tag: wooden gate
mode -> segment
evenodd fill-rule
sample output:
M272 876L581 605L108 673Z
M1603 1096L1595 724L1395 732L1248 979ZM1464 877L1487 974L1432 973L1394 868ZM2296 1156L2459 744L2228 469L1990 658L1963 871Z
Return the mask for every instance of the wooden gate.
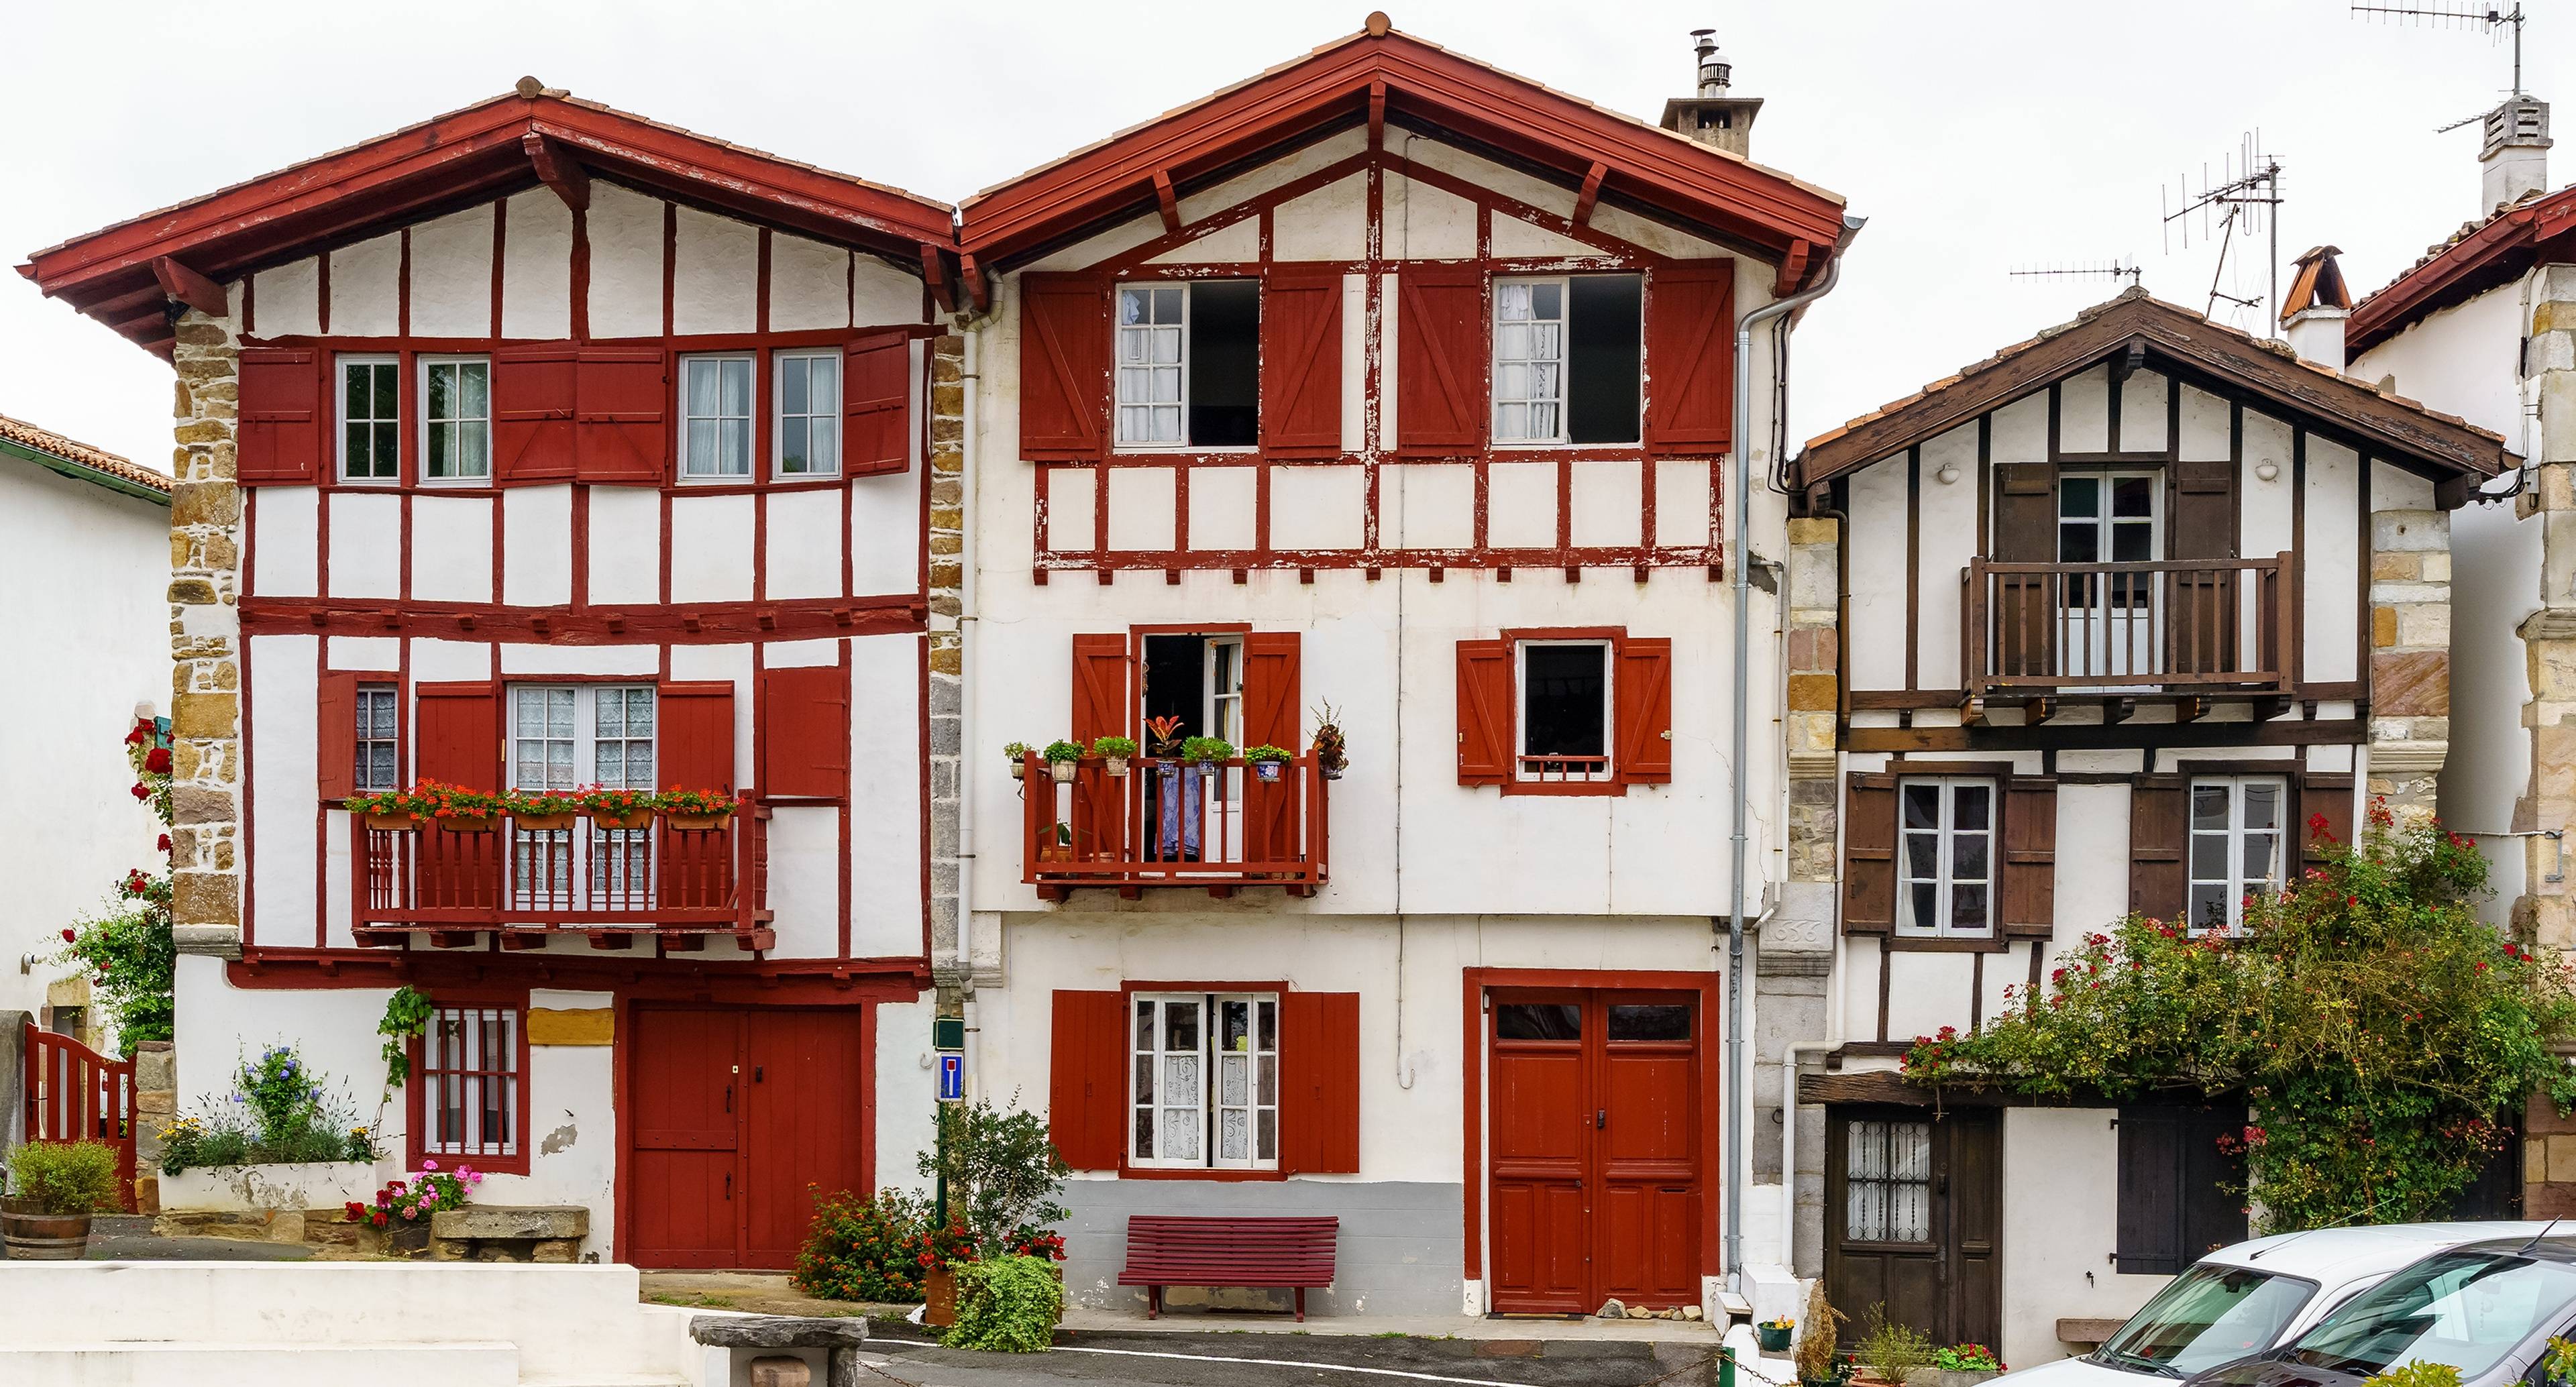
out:
M26 1098L25 1134L30 1142L102 1141L117 1151L119 1203L130 1212L134 1206L136 1146L133 1061L107 1058L67 1036L44 1032L30 1022L26 1029L24 1086Z

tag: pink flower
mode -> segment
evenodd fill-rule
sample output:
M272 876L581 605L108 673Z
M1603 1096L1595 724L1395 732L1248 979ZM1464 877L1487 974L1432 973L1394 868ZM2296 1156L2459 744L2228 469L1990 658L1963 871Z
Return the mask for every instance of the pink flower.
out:
M423 1162L423 1171L435 1171L440 1168L437 1162L433 1159L428 1159Z

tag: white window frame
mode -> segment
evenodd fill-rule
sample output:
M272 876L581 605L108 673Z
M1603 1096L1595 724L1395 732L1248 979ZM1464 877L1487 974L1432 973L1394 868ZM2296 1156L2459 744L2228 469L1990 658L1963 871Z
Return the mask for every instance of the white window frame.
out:
M334 359L331 407L335 424L334 432L335 480L344 485L397 487L403 482L399 443L402 421L399 394L400 359L391 353L342 353ZM390 418L371 416L353 420L347 413L347 372L353 366L390 369L394 374L397 392L394 415ZM393 424L397 450L391 475L351 476L349 469L348 426L352 423L369 424L372 441L375 426Z
M2185 805L2187 841L2185 861L2187 883L2184 908L2186 934L2197 938L2214 932L2228 937L2242 934L2244 897L2255 889L2278 891L2288 870L2291 801L2287 776L2279 774L2246 774L2238 775L2194 775L2190 781ZM2274 790L2274 824L2270 828L2248 829L2245 810L2246 789L2260 784ZM2199 825L2197 803L2201 790L2224 786L2228 792L2226 826L2206 829ZM2257 836L2271 837L2273 876L2251 879L2245 875L2245 840ZM2191 904L2201 888L2212 886L2224 888L2227 919L2215 929L2204 923ZM2203 838L2225 841L2225 876L2204 876L2200 870L2199 847Z
M1570 446L1569 400L1571 289L1568 276L1512 276L1495 278L1490 313L1489 354L1492 373L1492 439L1497 448ZM1557 351L1552 359L1530 355L1507 358L1503 355L1504 289L1511 287L1535 287L1552 285L1558 289L1558 315L1553 319L1514 319L1509 322L1535 324L1552 321L1556 329ZM1527 431L1507 436L1500 424L1506 407L1550 405L1555 409L1555 428L1551 434L1541 435ZM1506 397L1503 390L1505 368L1516 364L1534 372L1537 367L1551 365L1555 368L1555 391L1552 397L1528 391Z
M1618 736L1616 692L1617 662L1614 641L1606 638L1547 638L1514 641L1512 752L1515 778L1521 782L1572 783L1607 782L1614 777ZM1589 647L1599 649L1602 657L1603 747L1600 767L1585 771L1532 768L1530 761L1551 762L1559 758L1529 750L1529 688L1527 652L1534 647Z
M773 439L770 468L774 479L828 479L840 476L845 445L844 400L847 364L840 348L821 349L784 349L772 352ZM807 411L792 415L787 408L786 374L789 364L829 360L833 368L832 388L819 400L813 392L809 365L803 368L807 371ZM786 455L787 424L794 418L808 421L808 460L804 469L789 470ZM828 460L818 460L812 440L813 420L828 422L832 441Z
M662 768L659 740L662 712L658 688L648 681L566 684L537 679L505 683L505 777L511 790L568 792L583 786L652 790ZM512 824L509 831L513 862L510 890L514 906L526 909L588 909L609 898L632 904L649 898L654 890L652 829L593 829L579 822L572 829L531 831ZM598 772L599 697L608 692L650 694L653 704L651 769L638 782L626 757L614 781ZM524 694L571 694L571 734L562 738L551 734L529 737L521 720ZM522 774L522 747L537 744L543 773L533 779ZM549 749L557 743L569 743L569 762L558 779ZM623 736L609 739L624 743L643 739Z
M362 792L379 792L401 788L400 728L401 715L398 686L391 683L359 683L355 690L353 787ZM373 773L376 764L375 749L385 750L389 773L380 780Z
M1278 1152L1285 1143L1277 1102L1287 1082L1279 1063L1284 1004L1280 993L1138 991L1127 996L1123 1018L1128 1078L1124 1147L1129 1165L1137 1168L1271 1170L1279 1167ZM1196 1103L1177 1109L1167 1103L1168 1060L1193 1053L1166 1049L1165 1005L1186 1004L1199 1009ZM1193 1113L1199 1152L1193 1156L1163 1156L1168 1112ZM1229 1052L1218 1049L1223 1008L1231 1002L1248 1005L1247 1049ZM1219 1155L1225 1110L1245 1111L1245 1156L1234 1158ZM1223 1056L1245 1054L1245 1104L1223 1103ZM1136 1115L1142 1108L1154 1112L1154 1152L1137 1149ZM1154 1004L1150 1049L1140 1048L1136 1032L1139 1004ZM1156 1092L1150 1105L1138 1102L1138 1061L1150 1063ZM1266 1111L1271 1116L1272 1156L1259 1156L1260 1118ZM1260 1060L1270 1058L1273 1081L1267 1104L1261 1101ZM1272 1013L1271 1048L1261 1049L1261 1010L1266 1005Z
M416 1080L423 1086L420 1142L423 1155L470 1161L478 1157L516 1158L525 1135L521 1130L521 1085L528 1081L521 1064L521 1031L525 1024L525 1013L517 1007L473 1004L436 1006L423 1035L422 1071ZM506 1134L496 1142L486 1130L481 1141L470 1140L483 1116L496 1111ZM457 1140L442 1139L439 1126L453 1096L459 1129ZM494 1056L478 1021L489 1018L497 1022L499 1054ZM496 1084L501 1090L497 1109L485 1108L486 1087ZM443 1056L460 1062L443 1069L438 1062ZM444 1053L451 1044L455 1054Z
M1113 448L1119 452L1166 452L1190 450L1190 385L1192 286L1187 281L1141 280L1116 283L1112 296L1112 400ZM1152 362L1149 346L1145 360L1130 364L1125 358L1126 344L1131 333L1150 343L1155 333L1177 328L1177 396L1169 405L1149 400L1132 403L1125 401L1121 389L1130 371L1142 372L1149 381L1155 371L1172 369L1172 364ZM1174 440L1131 439L1128 435L1126 410L1133 408L1154 409L1175 408L1178 424ZM1151 296L1160 289L1178 290L1182 317L1177 325L1151 321ZM1149 299L1148 322L1132 326L1119 321L1119 307L1128 292L1145 292ZM1250 451L1239 449L1198 451Z
M416 385L420 419L418 440L419 480L422 485L437 487L488 487L492 483L497 462L493 432L492 375L490 357L479 354L422 355L417 361L418 375ZM484 377L484 412L480 417L463 415L441 420L432 416L430 378L438 367L482 366ZM431 471L436 458L431 440L433 423L466 428L479 425L482 433L484 471L478 475L435 476ZM460 391L463 377L459 372Z
M700 485L747 485L758 481L760 468L757 429L762 407L759 365L756 355L748 352L689 353L678 358L677 382L678 458L676 474L680 483ZM701 416L690 413L690 379L693 368L701 364L741 362L749 377L744 413L738 415L722 413ZM722 425L739 420L744 427L743 471L736 473L695 470L696 458L692 448L693 424L702 420L717 424L716 464L722 461ZM722 409L721 369L719 369L718 409Z
M1897 786L1897 936L1909 938L1992 939L1995 935L1999 905L1999 871L2001 788L1997 779L1987 776L1903 776ZM1940 804L1934 828L1910 829L1905 818L1905 798L1909 787L1937 786ZM1972 927L1954 924L1954 889L1960 886L1982 886L1985 891L1984 924ZM1962 878L1956 874L1957 840L1966 833L1986 838L1985 876ZM1956 824L1958 791L1964 788L1982 789L1987 798L1986 823L1982 829L1960 830ZM1915 876L1908 839L1927 836L1935 839L1935 877ZM1928 926L1912 920L1914 887L1926 884L1935 886L1934 923Z

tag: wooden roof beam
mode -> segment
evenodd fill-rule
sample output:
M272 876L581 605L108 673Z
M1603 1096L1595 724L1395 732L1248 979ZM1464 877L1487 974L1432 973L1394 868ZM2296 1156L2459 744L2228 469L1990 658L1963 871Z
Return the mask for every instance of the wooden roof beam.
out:
M961 254L961 276L971 308L978 313L988 311L990 307L990 287L984 271L972 253Z
M1782 260L1775 275L1774 298L1783 298L1795 293L1806 275L1814 257L1815 247L1811 241L1804 239L1794 239Z
M152 273L166 296L214 318L228 317L228 295L223 286L168 256L161 256L151 262Z
M585 210L590 204L590 188L588 175L579 162L560 150L539 133L531 131L523 136L522 143L540 180L572 210Z
M956 312L956 298L954 287L948 279L939 246L923 241L919 247L923 276L941 312Z
M1368 87L1367 105L1368 113L1367 118L1368 140L1370 151L1375 152L1383 150L1387 97L1387 88L1384 80L1372 80Z
M1600 189L1608 171L1607 164L1597 160L1592 162L1585 176L1571 218L1572 222L1578 226L1588 225L1590 217L1596 205Z
M1166 234L1177 233L1181 228L1181 220L1177 212L1176 191L1166 168L1156 168L1151 175L1159 212Z

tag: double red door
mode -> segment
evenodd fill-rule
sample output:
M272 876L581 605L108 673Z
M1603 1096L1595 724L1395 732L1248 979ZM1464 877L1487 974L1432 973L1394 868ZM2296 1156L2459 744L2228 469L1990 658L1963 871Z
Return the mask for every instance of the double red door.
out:
M811 1217L813 1185L825 1192L874 1188L867 1166L869 1020L865 1008L670 1008L639 1006L632 1012L625 1139L625 1202L630 1230L624 1260L654 1268L790 1268Z
M1499 1313L1590 1313L1608 1298L1660 1308L1698 1303L1704 1158L1700 1136L1701 1018L1695 994L1568 990L1495 990L1489 997L1487 1032L1491 1078L1488 1092L1490 1308Z

